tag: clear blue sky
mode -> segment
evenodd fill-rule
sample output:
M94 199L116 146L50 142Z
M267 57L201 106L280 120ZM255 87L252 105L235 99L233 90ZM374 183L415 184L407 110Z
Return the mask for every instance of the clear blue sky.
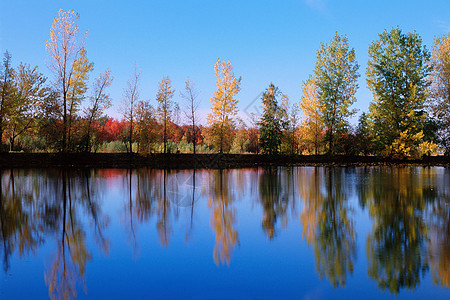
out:
M51 79L52 75L46 65L47 57L45 45L53 19L59 9L74 10L80 14L79 27L89 31L87 49L89 59L95 63L92 79L107 67L112 70L114 81L110 91L114 106L108 115L119 116L117 110L127 81L136 62L142 72L141 97L155 102L158 83L163 76L170 76L176 91L174 99L180 101L179 93L188 77L195 82L200 91L201 107L204 123L210 106L210 98L215 88L214 64L217 59L231 60L236 75L242 77L239 107L241 111L248 106L253 110L252 102L271 81L294 101L298 102L301 94L301 84L313 71L317 51L321 42L328 43L336 32L348 35L350 46L355 49L361 74L355 107L361 112L367 110L372 97L366 86L365 77L368 45L384 30L399 25L403 31L415 31L421 35L425 44L431 49L434 37L450 32L450 0L365 1L361 0L343 1L332 0L258 1L223 1L201 0L171 1L167 0L149 1L96 1L92 0L56 1L46 1L0 0L0 49L2 53L7 50L12 54L14 66L21 61L39 66L41 71Z

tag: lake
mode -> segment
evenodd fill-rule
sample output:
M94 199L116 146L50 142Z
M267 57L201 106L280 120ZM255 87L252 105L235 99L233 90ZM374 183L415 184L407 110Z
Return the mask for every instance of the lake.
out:
M222 299L305 299L353 298L450 299L450 169L442 167L409 167L277 167L225 170L84 169L80 170L50 169L27 169L1 170L0 195L0 249L2 268L0 279L0 299L70 298L104 298L132 299L137 298Z

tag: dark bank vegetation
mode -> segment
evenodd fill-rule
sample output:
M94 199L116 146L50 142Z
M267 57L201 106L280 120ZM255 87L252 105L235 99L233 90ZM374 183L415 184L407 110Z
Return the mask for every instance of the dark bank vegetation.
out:
M450 166L450 156L425 156L420 159L395 159L378 156L314 155L272 155L250 154L184 154L166 154L160 153L143 156L138 154L120 153L5 153L0 156L0 168L27 168L68 167L83 168L87 167L102 168L131 168L148 167L153 168L188 169L192 168L209 169L244 168L271 166L377 166L381 165L398 166L412 165L435 166Z

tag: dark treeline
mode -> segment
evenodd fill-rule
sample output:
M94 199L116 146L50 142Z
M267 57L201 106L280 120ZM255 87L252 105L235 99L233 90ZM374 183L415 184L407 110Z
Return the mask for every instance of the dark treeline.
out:
M94 80L89 79L95 65L88 60L85 36L80 33L77 23L79 16L73 11L60 10L53 22L46 48L53 77L51 81L41 73L38 67L21 63L15 67L10 52L4 53L0 71L0 151L51 152L131 152L146 154L158 152L167 153L231 153L380 155L393 158L420 158L425 155L449 154L450 147L450 35L437 37L430 52L415 31L406 33L397 27L383 32L370 44L368 66L366 71L367 85L374 95L368 111L361 114L357 126L352 126L348 120L357 113L351 106L357 101L355 95L358 88L359 68L354 50L349 45L347 36L336 34L328 44L322 44L317 51L316 66L311 75L302 85L302 95L299 101L292 101L271 82L262 94L263 115L252 115L247 122L236 117L241 78L235 76L230 61L217 61L214 67L217 89L211 97L211 112L207 115L207 125L200 125L198 120L199 92L192 81L188 80L179 95L180 103L173 100L176 94L169 77L162 77L154 105L140 96L140 72L138 66L125 86L119 111L122 116L120 120L109 117L104 112L112 106L108 90L114 78L108 69L100 72Z

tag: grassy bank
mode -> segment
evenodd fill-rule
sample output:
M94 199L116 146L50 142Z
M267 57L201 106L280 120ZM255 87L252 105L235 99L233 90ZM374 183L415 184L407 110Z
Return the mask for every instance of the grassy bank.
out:
M51 167L87 167L110 168L132 168L144 166L154 168L242 168L262 166L331 166L400 165L408 165L413 164L431 166L450 166L450 157L439 156L425 157L420 160L394 160L382 157L368 156L329 156L325 155L291 156L270 156L250 154L195 154L155 154L144 157L136 154L116 153L72 153L68 154L54 153L0 153L0 168L28 168Z

